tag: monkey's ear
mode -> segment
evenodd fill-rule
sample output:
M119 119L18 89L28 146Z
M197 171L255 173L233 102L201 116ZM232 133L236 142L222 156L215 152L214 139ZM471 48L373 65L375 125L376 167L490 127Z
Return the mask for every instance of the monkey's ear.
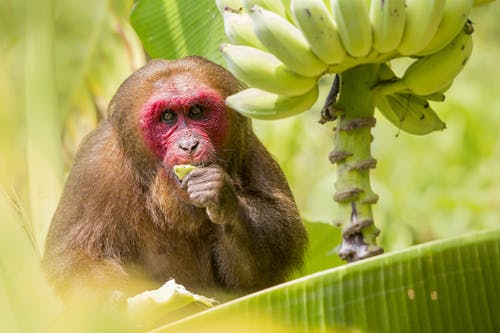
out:
M115 98L113 98L110 102L109 106L108 104L107 115L109 119L110 115L114 113L116 106Z

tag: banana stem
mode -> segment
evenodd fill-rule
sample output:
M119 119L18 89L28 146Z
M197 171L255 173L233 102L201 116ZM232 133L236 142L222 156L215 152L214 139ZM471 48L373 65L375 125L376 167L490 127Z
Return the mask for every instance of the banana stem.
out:
M400 80L396 80L398 81L395 81L384 83L379 84L376 88L377 93L383 95L388 95L396 93L403 91L407 89L406 85Z
M339 204L338 215L334 221L335 224L342 227L343 242L338 253L341 258L350 262L369 257L382 253L383 249L377 245L376 241L379 231L374 225L372 206L379 198L372 190L370 184L370 170L376 167L376 161L371 155L371 143L373 139L371 129L375 124L374 112L375 106L375 93L373 88L377 82L380 65L374 64L367 64L349 69L341 74L339 96L334 108L338 123L335 129L335 147L329 157L331 162L337 164L337 180L335 184L336 192L333 199Z

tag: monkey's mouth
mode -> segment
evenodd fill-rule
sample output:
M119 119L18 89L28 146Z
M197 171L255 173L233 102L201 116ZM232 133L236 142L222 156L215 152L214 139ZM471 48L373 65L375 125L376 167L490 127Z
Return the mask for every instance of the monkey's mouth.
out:
M188 160L184 160L176 163L175 165L191 165L197 168L201 168L209 166L213 162L205 161L198 161ZM170 168L173 170L173 167Z

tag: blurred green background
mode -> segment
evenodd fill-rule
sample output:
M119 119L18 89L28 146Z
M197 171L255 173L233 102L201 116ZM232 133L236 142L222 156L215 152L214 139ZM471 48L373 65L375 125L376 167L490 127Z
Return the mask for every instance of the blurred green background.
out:
M0 293L8 296L0 299L0 328L16 330L20 322L13 319L20 312L13 309L53 309L45 306L47 290L38 272L38 259L42 251L45 232L79 142L106 113L107 104L122 81L146 61L139 40L128 22L133 0L89 0L84 2L55 0L1 0L0 5L0 149ZM373 189L381 196L374 213L377 226L382 230L380 239L387 252L415 244L500 225L500 85L500 1L488 5L475 8L471 16L475 28L473 57L447 94L447 101L432 105L448 126L445 131L422 137L413 136L399 131L380 116L374 131L373 155L378 159L378 168L372 172ZM270 122L254 121L255 130L285 171L302 215L308 220L330 222L335 210L334 194L335 169L326 158L333 147L333 124L319 125L319 106L295 118ZM23 328L36 330L37 321L47 317L41 312Z

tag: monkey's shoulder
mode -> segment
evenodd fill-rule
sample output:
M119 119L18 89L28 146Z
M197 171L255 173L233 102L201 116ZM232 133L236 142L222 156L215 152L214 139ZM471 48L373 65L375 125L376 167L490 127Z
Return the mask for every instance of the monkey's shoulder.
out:
M242 175L245 183L251 187L256 187L259 191L272 192L281 191L291 196L291 193L285 176L280 166L274 157L262 143L255 134L251 133L248 137L246 153L244 157L244 161Z
M116 135L107 124L103 123L86 137L82 142L67 180L57 209L53 218L51 239L61 236L65 239L75 237L75 231L88 242L105 244L109 243L116 244L126 243L127 237L134 238L129 233L134 229L129 226L145 218L143 195L120 149ZM72 239L71 244L75 244L79 242Z
M126 196L129 191L126 187L132 182L132 174L122 151L119 147L118 139L115 133L107 122L103 122L93 131L86 136L80 145L66 183L62 200L68 199L79 200L85 200L85 202L98 201L120 200L122 196Z

